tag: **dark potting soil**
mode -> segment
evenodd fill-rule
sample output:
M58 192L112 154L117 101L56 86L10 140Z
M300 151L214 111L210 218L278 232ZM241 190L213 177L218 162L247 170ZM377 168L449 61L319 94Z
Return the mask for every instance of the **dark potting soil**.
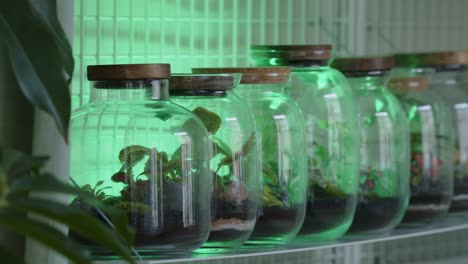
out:
M395 219L401 211L401 209L404 204L404 199L394 198L385 198L374 197L370 198L365 198L358 202L353 222L348 232L354 233L361 232L373 232L384 231Z
M306 235L318 233L334 229L342 224L352 216L356 197L349 195L344 197L315 197L313 202L308 202L307 207L306 216L302 227L298 235Z
M451 200L451 196L440 194L429 194L421 193L419 194L411 194L410 200L408 208L402 222L404 223L408 223L425 222L429 221L434 220L446 213Z
M464 179L462 180L456 180L454 183L454 194L450 209L451 212L455 212L468 211L468 179Z
M251 235L249 239L251 240L262 239L270 237L283 236L293 231L297 228L300 223L302 217L302 213L298 212L297 208L270 207L265 207L258 210L257 221L254 230ZM299 205L298 208L302 208Z

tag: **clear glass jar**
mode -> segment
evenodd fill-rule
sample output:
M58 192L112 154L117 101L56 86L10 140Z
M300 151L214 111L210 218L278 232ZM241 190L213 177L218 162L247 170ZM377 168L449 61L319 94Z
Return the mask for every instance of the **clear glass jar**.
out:
M448 211L451 202L453 191L453 162L454 142L452 130L453 126L450 109L439 96L428 89L428 78L423 76L407 77L397 76L390 81L389 86L394 94L399 100L406 113L410 131L410 150L411 154L410 173L410 200L408 208L403 220L405 225L416 225L430 223L442 216Z
M292 66L291 79L285 91L299 104L305 119L308 156L309 194L305 220L302 228L299 233L298 240L313 241L333 240L343 235L348 229L352 222L356 206L359 174L359 134L357 110L353 93L345 77L337 71L327 66L331 56L331 45L270 45L266 46L251 46L251 57L255 66Z
M445 52L438 52L418 53L414 54L400 55L400 61L406 58L407 62L403 61L400 63L413 67L413 70L418 70L421 72L426 72L430 77L429 89L442 98L452 109L453 118L455 125L453 130L455 139L454 166L454 194L450 210L455 212L468 210L468 135L466 131L468 131L468 90L463 89L462 84L462 80L458 77L463 75L463 65L468 64L468 51L449 51ZM413 61L408 62L409 58Z
M262 174L263 176L260 201L258 209L257 223L252 234L246 244L249 246L258 247L287 243L295 237L302 225L304 219L307 201L307 183L308 179L305 137L305 127L302 115L298 106L284 91L285 85L289 79L290 67L250 67L248 68L203 68L191 69L196 73L242 73L241 84L235 88L235 93L246 102L254 116L261 141Z
M331 65L345 74L355 92L359 112L360 138L361 145L360 150L360 184L357 208L353 222L349 230L350 233L382 233L392 230L402 219L408 206L409 196L409 175L410 169L409 130L405 113L397 99L391 94L387 87L389 72L394 65L393 57L368 57L364 58L340 58L333 61Z
M188 253L202 245L209 235L210 221L210 174L208 166L209 156L209 141L207 132L200 120L191 112L169 101L168 81L171 67L167 64L134 64L132 65L104 65L88 67L88 78L91 82L91 101L73 113L71 124L71 177L85 190L110 207L120 210L127 215L129 223L135 230L135 239L134 246L141 255L157 256L161 254ZM100 218L92 207L79 199L75 199L71 205L83 208ZM96 255L109 256L111 253L84 241Z
M170 82L170 89L171 99L176 103L190 110L200 118L207 128L212 144L212 158L210 162L210 168L213 175L213 191L211 231L208 241L197 252L203 253L228 251L239 248L249 237L256 223L256 211L258 203L258 196L260 173L260 166L258 158L259 152L257 141L258 137L254 119L247 106L242 100L233 93L233 87L237 86L240 80L240 74L208 75L190 75L172 75Z

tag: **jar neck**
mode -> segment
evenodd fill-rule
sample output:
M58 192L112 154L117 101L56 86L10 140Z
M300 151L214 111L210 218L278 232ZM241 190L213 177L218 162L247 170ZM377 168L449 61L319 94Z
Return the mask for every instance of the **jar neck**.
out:
M236 92L243 93L256 94L269 93L267 92L274 93L284 93L285 89L285 84L240 84L240 85L236 87Z
M352 76L346 75L350 84L353 89L366 90L376 90L386 85L389 79L390 74L387 72L380 72L380 74L376 75L362 75Z
M134 80L112 81L95 81L91 82L91 91L90 102L107 101L141 101L145 100L164 101L169 101L169 96L168 79L146 79L144 80Z

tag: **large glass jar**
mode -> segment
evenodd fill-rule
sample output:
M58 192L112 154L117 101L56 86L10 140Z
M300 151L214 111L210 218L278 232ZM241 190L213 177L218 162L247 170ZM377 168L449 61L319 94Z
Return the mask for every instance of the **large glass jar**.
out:
M427 73L430 77L429 89L439 96L452 108L452 112L455 125L453 131L455 138L455 149L454 158L455 162L454 169L454 194L450 210L453 211L464 211L468 210L468 114L468 90L463 89L459 76L464 71L463 65L468 64L468 51L452 51L450 52L435 52L408 54L402 54L398 56L400 65L413 67L413 71L418 71Z
M210 162L210 168L213 175L213 191L211 231L208 241L197 252L203 253L228 251L239 248L249 237L255 225L258 200L260 173L258 137L254 119L247 106L241 99L234 94L232 89L240 82L240 74L224 75L173 75L170 80L170 90L172 101L190 110L200 118L207 128L212 144L212 158Z
M447 212L451 202L453 191L453 160L454 144L452 131L453 125L449 108L440 97L428 90L428 79L422 76L406 77L399 76L392 79L389 84L390 89L399 100L406 113L410 131L410 151L411 155L410 172L410 202L402 223L409 225L418 225L432 222Z
M167 64L134 64L132 65L97 65L88 67L88 78L91 82L91 98L89 103L79 109L73 114L71 122L71 176L82 189L90 192L105 205L122 211L135 231L134 247L142 255L154 256L162 254L187 253L201 246L208 237L210 225L210 173L208 168L209 154L209 141L207 133L201 121L191 112L169 101L168 81L171 67ZM80 207L101 218L92 207L79 199L75 199L71 206ZM83 241L90 246L95 254L110 255L107 251Z
M251 55L255 66L292 66L291 79L286 88L287 93L297 102L304 116L306 127L306 131L309 184L309 196L305 220L302 228L299 233L299 240L314 241L333 240L343 235L348 229L352 222L356 206L359 174L359 138L358 117L354 95L345 77L337 71L327 66L331 56L331 45L269 45L267 46L252 46Z
M405 113L398 101L390 92L387 87L389 72L394 65L393 57L368 57L364 58L339 58L333 61L331 65L345 74L355 92L359 112L360 138L361 145L360 150L360 174L358 203L354 219L349 231L351 233L382 233L391 230L402 220L408 204L409 196L409 174L410 170L409 131Z
M261 141L262 181L262 188L257 218L257 222L253 232L247 242L248 246L264 246L287 243L297 234L302 225L305 214L307 199L307 164L305 138L305 128L303 118L298 106L289 96L284 93L284 88L289 78L290 67L251 67L249 68L203 68L191 69L196 73L242 73L241 84L235 88L235 92L246 102L254 116Z

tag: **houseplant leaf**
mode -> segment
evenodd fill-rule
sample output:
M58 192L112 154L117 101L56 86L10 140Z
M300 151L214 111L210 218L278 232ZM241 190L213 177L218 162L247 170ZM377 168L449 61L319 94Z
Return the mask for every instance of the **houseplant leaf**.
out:
M34 219L26 218L13 210L2 208L0 211L0 224L1 226L20 234L30 237L40 242L45 244L65 256L69 259L76 263L91 263L90 258L86 254L84 249L77 243L69 239L66 235L49 225Z
M7 1L0 5L0 35L4 42L7 48L11 66L16 77L17 82L24 95L31 103L50 114L54 119L61 134L66 138L68 129L70 114L70 94L68 86L68 82L70 78L67 73L69 66L66 66L63 59L66 52L56 39L56 36L40 14L31 4L29 0L17 0L15 1Z
M13 253L2 245L0 245L0 255L2 259L3 262L6 263L24 264L25 263L23 258Z
M133 260L129 249L131 241L127 237L124 242L117 234L95 217L88 214L79 209L68 206L48 200L35 198L21 198L19 199L9 199L9 205L16 208L20 211L29 212L51 219L68 226L71 231L73 231L81 236L108 248L123 257L131 263Z

